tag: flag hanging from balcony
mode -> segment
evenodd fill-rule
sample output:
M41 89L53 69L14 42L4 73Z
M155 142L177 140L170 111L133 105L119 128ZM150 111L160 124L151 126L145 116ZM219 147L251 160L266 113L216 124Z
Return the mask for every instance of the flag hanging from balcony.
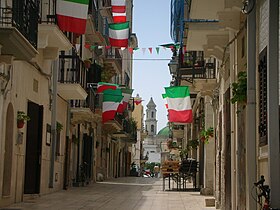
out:
M109 35L110 45L113 47L127 47L128 45L129 27L129 22L125 22L123 23L119 23L109 24Z
M126 10L126 0L111 0L112 12L119 13L124 13Z
M113 12L112 14L114 23L121 23L126 22L126 12L122 13L117 13Z
M115 115L117 111L119 105L123 97L121 89L111 90L113 89L108 89L104 91L103 90L103 95L102 114L102 122L104 123L115 118Z
M57 19L59 28L63 31L74 32L72 33L81 34L85 34L86 24L86 22L88 11L89 0L57 0L57 8L56 6L57 12Z
M190 97L189 88L188 86L174 86L170 87L165 87L167 101L168 107L169 118L169 122L186 123L191 123L193 119L192 114L192 110Z
M165 102L165 106L168 110L167 98L167 95L166 94L162 94L162 98L163 98Z
M116 90L118 87L118 85L116 84L102 82L98 82L97 87L97 93L100 93L108 89Z
M119 113L123 113L124 111L127 107L128 103L133 91L133 89L130 89L124 88L122 89L121 89L123 97L122 101L121 102L118 107L117 112Z

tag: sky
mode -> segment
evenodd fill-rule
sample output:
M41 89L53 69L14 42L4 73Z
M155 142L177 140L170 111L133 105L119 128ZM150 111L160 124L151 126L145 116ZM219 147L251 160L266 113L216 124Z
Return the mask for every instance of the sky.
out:
M136 96L137 92L141 98L142 97L144 109L144 113L146 113L146 106L150 99L152 97L156 105L157 113L157 132L167 125L167 112L161 94L165 92L163 88L169 86L171 78L169 71L168 64L170 61L172 54L171 50L162 48L159 45L173 42L170 36L170 0L133 0L133 21L132 32L136 34L138 41L139 50L134 51L133 58L134 59L133 64L132 88L134 89L133 96ZM155 48L156 47L160 47L158 55ZM155 59L153 60L136 60L138 59ZM148 48L152 48L152 55L149 51ZM146 48L145 53L143 53L143 48ZM156 60L158 59L166 59L164 60Z

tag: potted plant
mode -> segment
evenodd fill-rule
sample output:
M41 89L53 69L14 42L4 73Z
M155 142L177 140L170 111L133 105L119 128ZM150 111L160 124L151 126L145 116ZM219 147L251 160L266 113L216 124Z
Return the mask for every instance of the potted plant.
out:
M230 100L231 103L233 104L237 103L241 105L243 110L246 106L247 100L247 72L243 71L242 71L238 73L237 77L237 81L232 83L232 97ZM238 113L242 110L237 110L237 114Z
M30 117L22 111L18 111L17 114L17 127L19 128L23 128L23 127L25 123L25 121L29 121L30 119Z
M210 128L201 130L200 135L200 140L205 143L208 143L209 138L212 137L213 137L214 133L214 131L213 127L208 127Z
M56 130L59 132L63 129L63 125L61 123L57 122L56 126Z
M86 68L90 68L91 64L91 60L89 59L85 59L84 62L84 64Z
M188 148L197 149L197 148L199 144L199 140L197 139L192 139L190 140L189 140L187 144Z

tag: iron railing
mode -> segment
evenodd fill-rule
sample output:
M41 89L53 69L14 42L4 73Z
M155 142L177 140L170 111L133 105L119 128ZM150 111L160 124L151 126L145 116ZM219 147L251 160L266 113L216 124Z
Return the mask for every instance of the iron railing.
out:
M184 55L182 59L180 59L179 68L179 74L181 79L191 78L194 79L214 79L216 78L215 69L215 60L213 59L208 62L206 62L204 58L203 51L187 51Z
M41 0L40 5L40 23L57 24L56 11L56 0Z
M110 49L105 49L105 58L107 59L111 59L109 60L113 59L114 61L115 62L116 62L119 67L122 68L122 58L118 50L119 49L113 48L108 48Z
M2 7L0 7L0 27L14 27L37 49L38 30L39 8L39 0L24 0L26 1L19 0L15 0L13 1L12 2L12 7L7 5ZM0 1L0 5L4 5L5 4Z

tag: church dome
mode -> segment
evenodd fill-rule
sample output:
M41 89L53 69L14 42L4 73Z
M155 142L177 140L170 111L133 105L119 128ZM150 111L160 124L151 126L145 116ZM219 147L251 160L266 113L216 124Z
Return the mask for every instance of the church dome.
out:
M169 127L167 126L163 128L158 132L158 134L156 135L160 136L164 136L169 137Z

